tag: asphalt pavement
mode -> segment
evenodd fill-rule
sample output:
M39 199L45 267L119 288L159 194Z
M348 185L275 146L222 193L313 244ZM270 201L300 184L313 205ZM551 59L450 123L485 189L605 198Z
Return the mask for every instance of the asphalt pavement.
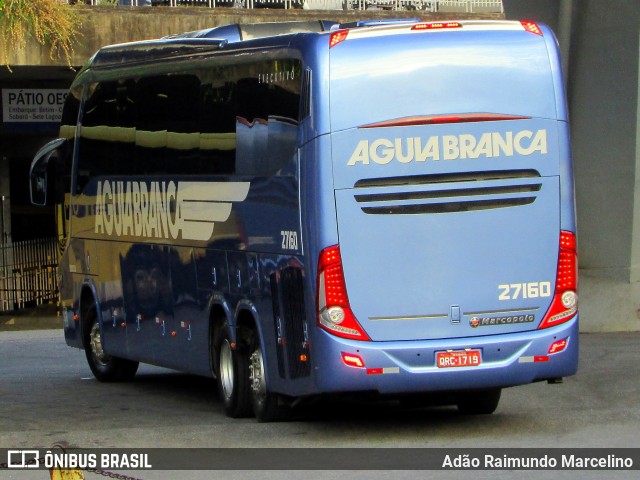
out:
M286 448L361 447L474 448L640 448L640 414L640 332L618 333L581 333L580 338L580 364L578 374L565 380L563 385L535 384L506 389L497 412L489 417L460 416L453 408L405 410L399 406L346 400L317 406L318 410L283 423L259 424L252 419L229 419L224 416L211 381L144 365L134 382L123 384L100 384L91 376L82 351L65 346L61 330L62 322L52 305L0 316L0 445L10 448L46 447L60 438L76 446L122 448L146 447L261 448L265 446ZM345 471L288 472L285 476L281 471L172 472L158 471L133 472L133 477L150 480L180 477L201 480L212 478L276 480L304 478L310 480L344 478ZM396 472L390 477L409 480L473 478L477 480L514 478L514 471L416 471ZM517 479L564 479L637 478L637 471L517 471ZM349 478L361 480L387 480L390 472L348 471ZM12 480L43 480L43 472L4 472L0 476Z

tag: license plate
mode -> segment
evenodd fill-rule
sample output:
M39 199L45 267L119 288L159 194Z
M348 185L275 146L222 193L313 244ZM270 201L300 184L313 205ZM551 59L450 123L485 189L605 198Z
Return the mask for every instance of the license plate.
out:
M463 350L459 351L444 351L436 353L436 363L439 368L472 367L481 365L481 354L480 350Z

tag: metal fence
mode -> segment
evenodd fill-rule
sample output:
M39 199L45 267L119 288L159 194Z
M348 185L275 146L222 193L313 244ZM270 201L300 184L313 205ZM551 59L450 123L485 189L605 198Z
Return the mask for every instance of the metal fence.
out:
M56 269L58 258L58 245L56 237L18 242L12 242L0 245L0 249L2 256L0 270L0 311L6 311L20 309L26 306L35 305L57 301Z
M502 0L436 0L437 12L466 13L504 13L504 9Z
M181 6L191 6L211 8L223 7L242 8L296 8L326 10L337 10L348 9L359 10L374 9L397 10L417 10L429 12L472 13L504 13L503 0L61 0L65 3L83 3L100 6L109 5L122 5L135 7L158 6L176 7Z

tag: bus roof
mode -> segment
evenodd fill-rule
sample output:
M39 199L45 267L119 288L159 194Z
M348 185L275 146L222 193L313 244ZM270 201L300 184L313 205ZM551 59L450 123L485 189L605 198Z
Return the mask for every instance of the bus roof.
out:
M170 59L196 57L224 50L226 46L232 44L236 48L242 48L243 42L261 40L264 46L285 45L295 36L310 34L314 36L319 35L330 37L327 44L332 47L344 41L412 33L417 34L458 31L527 31L542 36L542 30L533 22L494 20L472 20L437 22L421 22L416 18L400 18L396 19L365 20L340 24L325 20L315 21L277 22L257 24L233 24L174 35L158 39L112 45L101 48L86 64L76 78L76 82L89 70L116 70L124 68L148 65Z
M255 24L232 24L167 36L160 39L125 43L107 46L100 49L90 61L92 68L109 67L189 54L205 53L221 49L227 44L294 34L330 32L349 30L348 38L398 34L410 31L421 32L430 31L434 32L455 29L466 30L526 30L542 35L540 30L533 22L479 20L436 22L420 22L420 18L399 18L397 19L384 19L364 20L339 24L328 20L259 23Z
M177 38L175 39L162 39L119 44L103 47L93 56L90 62L92 68L105 68L146 62L188 54L192 55L220 50L228 41L221 39L195 38Z
M202 38L225 39L230 43L234 43L253 39L270 37L296 33L309 33L326 31L339 24L336 22L325 20L309 21L271 22L264 23L242 24L230 24L211 28L171 35L164 38Z

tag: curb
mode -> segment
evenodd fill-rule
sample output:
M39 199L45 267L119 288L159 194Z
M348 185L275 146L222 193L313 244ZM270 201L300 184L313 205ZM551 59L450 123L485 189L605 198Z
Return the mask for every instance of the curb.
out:
M30 309L4 313L0 313L0 332L7 331L41 330L50 329L63 329L63 323L62 318L58 314L55 305L45 305Z

